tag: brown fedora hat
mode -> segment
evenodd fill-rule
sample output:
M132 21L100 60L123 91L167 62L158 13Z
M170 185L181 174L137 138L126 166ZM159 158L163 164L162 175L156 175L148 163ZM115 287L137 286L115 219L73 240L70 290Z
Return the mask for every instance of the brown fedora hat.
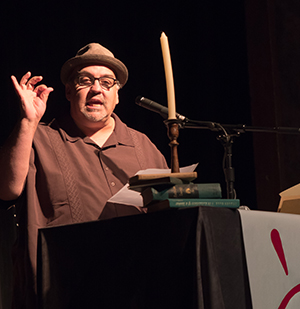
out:
M77 52L76 56L66 61L62 67L61 72L61 82L65 85L68 81L75 68L78 68L79 66L100 65L106 66L110 69L115 73L116 77L120 83L121 87L127 82L128 76L128 71L126 66L119 60L114 57L113 53L101 45L97 43L90 43L82 48Z

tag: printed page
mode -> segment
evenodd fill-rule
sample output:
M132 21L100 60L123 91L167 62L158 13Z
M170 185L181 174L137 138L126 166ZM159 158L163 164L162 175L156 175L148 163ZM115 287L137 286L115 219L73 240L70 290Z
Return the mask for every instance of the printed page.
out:
M143 200L141 195L139 192L132 190L128 189L129 185L128 182L126 185L107 201L109 202L116 203L120 204L131 205L142 207L143 205ZM171 173L171 169L147 169L145 170L141 170L135 174L146 174ZM193 172L196 168L198 164L198 163L185 167L180 168L180 172L184 173Z

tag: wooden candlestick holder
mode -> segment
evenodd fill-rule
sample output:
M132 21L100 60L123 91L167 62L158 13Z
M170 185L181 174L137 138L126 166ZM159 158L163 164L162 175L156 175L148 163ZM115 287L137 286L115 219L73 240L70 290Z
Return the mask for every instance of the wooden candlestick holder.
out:
M179 142L178 144L177 140L179 136L179 126L180 120L176 119L168 119L163 122L166 124L168 131L167 133L170 140L169 146L171 147L171 173L180 173L179 166L178 152L178 148Z
M174 119L169 119L164 121L167 127L168 131L168 136L170 140L169 146L171 147L171 173L143 174L139 174L134 176L129 179L129 189L141 192L146 187L152 187L162 184L166 185L167 184L171 186L175 184L189 183L197 178L197 172L180 172L179 165L178 154L178 150L177 148L179 144L177 141L179 134L179 128L180 120Z

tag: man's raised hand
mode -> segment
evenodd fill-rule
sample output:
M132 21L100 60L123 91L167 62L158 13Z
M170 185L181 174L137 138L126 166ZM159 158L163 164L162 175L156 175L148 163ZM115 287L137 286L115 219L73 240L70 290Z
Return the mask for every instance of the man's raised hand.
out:
M19 96L21 105L21 114L23 118L27 118L29 121L33 121L38 123L44 114L46 109L46 105L48 98L49 94L53 91L53 87L47 87L45 84L37 85L43 78L42 76L37 76L31 77L31 72L27 72L21 79L19 84L15 76L11 76L12 81L17 94Z

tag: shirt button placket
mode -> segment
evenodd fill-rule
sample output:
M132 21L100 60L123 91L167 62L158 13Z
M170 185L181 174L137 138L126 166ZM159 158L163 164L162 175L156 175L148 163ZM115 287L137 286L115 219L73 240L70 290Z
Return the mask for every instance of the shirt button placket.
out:
M115 187L116 183L113 181L109 181L110 176L108 172L109 172L109 169L106 165L104 168L106 175L107 180L108 178L108 183L109 183L111 187Z

